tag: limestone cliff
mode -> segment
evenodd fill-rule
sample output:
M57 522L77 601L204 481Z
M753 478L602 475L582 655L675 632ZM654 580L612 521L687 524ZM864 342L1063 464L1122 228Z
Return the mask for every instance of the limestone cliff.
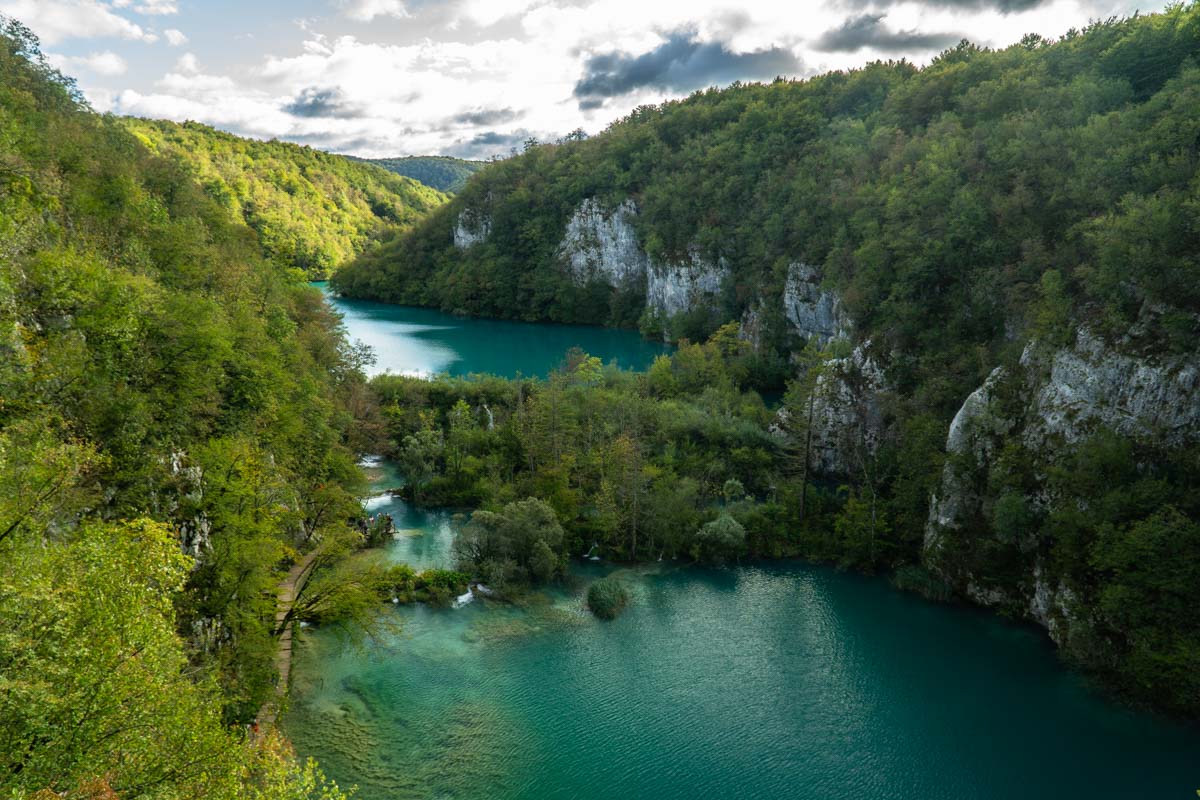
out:
M798 262L789 264L783 297L783 303L786 317L795 333L803 339L815 340L822 347L834 339L850 339L851 324L843 309L839 295L835 292L821 287L821 277L814 267Z
M689 250L687 262L675 264L661 264L651 263L647 276L647 306L657 312L668 317L685 312L697 306L716 307L721 289L730 271L723 261L713 263L705 259L695 248Z
M644 289L647 308L665 318L703 306L718 307L721 292L731 272L724 260L714 262L697 248L691 248L684 259L675 263L659 263L650 258L639 241L634 223L639 210L633 199L626 199L614 208L606 208L597 198L587 198L572 213L556 252L570 280L579 287L597 281L621 289ZM756 341L761 331L763 309L769 303L780 309L792 333L823 346L836 339L849 339L852 326L837 293L822 286L820 273L813 267L796 261L789 265L782 296L761 297L743 314L744 335ZM455 244L463 249L486 237L490 224L480 213L462 212L455 230Z
M639 242L634 224L638 211L633 199L626 199L614 209L605 208L595 197L583 201L568 221L564 235L555 252L573 284L580 286L597 281L618 289L643 291L647 308L664 319L700 307L717 308L721 290L730 273L724 261L713 263L696 248L690 249L685 259L678 263L659 263L650 258Z
M615 287L633 286L645 281L650 261L638 242L632 222L637 213L636 203L628 199L612 210L606 210L596 198L589 198L583 202L571 218L557 251L560 259L564 262L573 281L578 285L599 281Z
M812 416L812 467L817 473L832 476L859 474L874 456L886 432L886 423L883 399L888 387L884 372L874 355L871 343L867 342L857 346L849 356L833 360L826 364L817 381Z
M467 249L486 240L490 234L492 223L490 215L483 211L476 209L466 209L457 216L453 233L453 240L456 247L462 250Z
M1169 448L1200 441L1200 358L1195 354L1165 357L1154 355L1130 339L1109 344L1084 327L1070 347L1049 348L1034 342L1027 346L1016 369L998 368L966 399L950 427L946 448L948 457L939 489L931 501L923 554L928 565L973 600L1026 616L1042 624L1059 644L1067 643L1088 607L1062 577L1054 575L1035 536L1018 532L1014 541L1003 541L989 523L997 499L987 481L1003 447L1022 446L1044 470L1059 462L1081 442L1102 428L1145 445ZM985 553L1000 545L1015 551L1020 567L1006 578L976 575L972 564L989 563ZM1044 493L1023 500L1035 508L1046 508L1056 501Z

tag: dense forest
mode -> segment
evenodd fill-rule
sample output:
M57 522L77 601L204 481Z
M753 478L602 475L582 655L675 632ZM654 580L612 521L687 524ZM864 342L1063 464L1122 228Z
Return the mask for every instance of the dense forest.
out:
M370 620L382 600L446 602L480 578L504 595L563 578L569 557L596 550L617 561L800 556L893 575L897 584L939 599L968 595L971 580L1004 598L1026 590L1031 560L1075 603L1065 653L1135 699L1194 719L1200 707L1200 444L1187 430L1168 444L1100 428L1066 447L1040 448L998 426L983 468L947 445L953 419L982 386L993 387L985 423L1028 408L1026 354L1072 347L1082 329L1144 360L1194 358L1200 326L1200 6L1193 4L992 51L963 43L920 69L900 61L811 79L717 89L635 112L592 139L573 136L482 167L451 198L381 167L280 142L249 142L202 126L96 115L22 24L0 16L0 793L11 798L341 798L345 794L254 719L277 697L278 584L292 566L311 558L314 588L292 607L296 620ZM343 293L501 317L637 325L681 340L643 373L624 372L576 350L546 379L364 377L371 354L347 341L339 319L307 281L331 273ZM638 246L657 264L728 264L716 305L657 320L636 291L571 279L560 249L564 228L585 200L613 208L633 199ZM456 531L454 571L381 567L360 549L392 535L382 520L363 520L361 454L382 450L400 465L412 503L476 509ZM814 265L854 326L828 343L798 338L775 305L794 262ZM930 500L959 465L981 500L967 533L929 555ZM459 180L473 162L413 159L430 182ZM463 212L487 217L486 235L468 248L454 243ZM849 407L834 440L815 433L831 395ZM599 615L615 616L630 599L609 585L588 600ZM818 448L839 451L839 465L821 470ZM762 324L752 337L742 324L751 310ZM876 369L883 389L862 403Z
M397 158L361 159L403 176L407 176L442 192L456 193L461 191L468 178L484 166L484 162L459 159L445 156L410 156Z
M1117 412L1073 438L1036 436L1041 403L1066 379L1038 359L1060 365L1086 350L1093 370L1122 359L1166 377L1192 375L1200 326L1200 115L1200 4L1152 15L1101 21L1052 41L1034 35L999 51L961 43L922 68L896 61L809 79L704 91L682 101L643 107L592 139L529 145L521 156L488 165L412 233L368 253L333 276L333 286L345 294L490 316L665 328L646 311L647 298L601 281L577 282L562 254L563 233L586 200L611 210L634 200L637 243L650 262L686 271L699 262L727 267L713 306L692 309L664 326L694 342L643 376L562 377L542 387L496 383L423 385L399 378L377 378L399 457L418 478L409 491L432 502L480 502L494 514L529 495L553 506L572 546L602 542L617 558L656 558L664 551L710 558L706 527L725 555L799 553L864 568L894 570L899 582L938 597L965 596L1016 616L1043 614L1067 657L1096 671L1128 694L1193 717L1200 709L1200 524L1200 451L1194 426L1154 433L1166 423L1151 416L1144 435L1121 433ZM822 290L836 294L853 330L822 347L789 331L780 302L793 263L815 266ZM964 524L932 547L930 509L950 489ZM787 385L782 414L772 417L740 392ZM970 424L988 433L948 455L948 432L960 409L970 412L951 440L963 442ZM510 422L480 433L483 405ZM755 335L725 326L751 318L759 318ZM833 467L813 453L818 445L836 450Z
M247 140L192 122L183 123L125 118L121 121L151 152L180 161L186 171L230 217L254 229L264 255L281 266L302 270L310 279L322 279L366 249L377 238L405 230L446 198L428 182L419 183L355 160L290 143Z
M69 80L47 65L30 30L9 19L0 31L0 543L0 792L7 797L301 798L343 796L310 765L297 765L276 733L247 737L244 726L275 692L275 585L298 554L353 541L363 477L356 464L355 419L366 395L361 353L346 344L337 319L291 264L263 255L259 235L231 211L241 195L214 199L211 182L217 178L152 150L132 130L176 131L217 151L263 153L275 146L242 144L198 130L127 122L90 112ZM394 196L380 188L379 202L393 209Z

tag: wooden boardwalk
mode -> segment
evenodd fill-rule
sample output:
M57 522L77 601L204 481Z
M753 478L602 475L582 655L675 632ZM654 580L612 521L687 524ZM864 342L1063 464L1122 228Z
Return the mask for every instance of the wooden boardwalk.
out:
M266 730L274 726L282 703L288 692L292 659L293 631L296 624L295 620L288 621L288 616L299 593L308 579L317 554L315 550L303 558L290 569L285 579L279 584L277 592L277 605L275 619L275 630L279 631L287 620L286 627L280 632L276 661L276 666L279 677L274 698L263 705L256 719L256 725L259 730Z

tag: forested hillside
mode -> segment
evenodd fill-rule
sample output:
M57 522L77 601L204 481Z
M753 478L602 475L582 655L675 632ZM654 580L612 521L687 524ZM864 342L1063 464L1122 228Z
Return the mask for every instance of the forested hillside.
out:
M493 165L412 234L340 270L333 284L348 295L503 317L595 322L630 319L619 292L577 285L558 250L570 218L589 197L609 208L634 198L638 241L652 261L671 265L695 257L727 265L730 273L707 329L742 315L759 298L782 292L789 262L819 266L824 284L841 290L847 310L863 333L887 336L886 344L920 357L912 379L949 373L973 383L985 376L976 348L1001 349L1009 334L1029 331L1044 274L1050 272L1073 308L1094 302L1112 326L1126 325L1144 300L1197 308L1200 297L1188 269L1196 235L1188 220L1196 163L1196 54L1200 52L1200 12L1194 5L1158 15L1098 23L1052 43L1033 36L1005 50L991 51L963 43L921 70L899 61L807 80L709 90L683 101L644 107L590 140L534 146L522 156ZM464 211L486 215L491 231L477 246L456 249L452 233ZM929 319L945 323L934 336Z
M410 156L398 158L362 159L400 175L410 177L442 192L455 193L461 191L468 178L483 167L485 162L466 160L442 156Z
M178 160L218 205L256 231L264 255L281 266L303 270L310 279L322 279L363 251L374 238L407 229L446 199L438 190L365 163L291 143L243 139L194 122L179 123L128 118L121 121L152 152Z
M341 269L332 284L344 294L499 317L641 326L647 333L700 341L734 321L750 351L737 357L735 388L788 386L781 413L768 425L775 450L749 431L714 474L738 479L764 511L772 534L808 555L869 569L896 569L899 581L934 596L965 598L1044 625L1068 658L1094 669L1131 695L1194 717L1200 709L1200 451L1200 407L1196 403L1200 326L1200 4L1097 23L1050 41L1032 35L1001 51L960 44L924 67L886 62L806 80L705 91L679 102L643 107L590 140L530 146L523 155L491 165L411 233ZM598 467L612 487L612 464L638 463L634 472L678 488L689 474L678 458L723 436L717 425L663 437L655 412L605 422L603 412L566 403L554 416L554 458L545 472L531 459L515 480L546 501L576 510L580 491L604 498L584 459L599 437L633 455ZM673 400L687 380L689 397L732 428L765 423L694 376L704 368L718 381L731 370L676 360L622 393ZM628 552L640 523L620 520L606 540ZM720 486L703 482L688 515L722 500ZM463 451L454 451L443 487L461 479ZM506 498L495 478L481 478L484 497ZM592 525L600 512L584 503L574 524Z
M320 295L283 261L261 255L257 233L231 214L239 199L265 201L269 194L245 187L223 202L212 197L215 171L197 171L144 145L126 121L91 113L67 79L46 64L30 31L4 19L0 45L0 790L7 797L299 798L341 796L311 769L296 766L274 734L249 740L243 726L273 693L275 584L297 553L345 537L361 491L351 427L364 390L358 355L347 345ZM137 123L138 131L176 132L199 151L223 151L236 162L243 144L199 130ZM400 212L381 178L379 202ZM292 175L328 181L306 166Z

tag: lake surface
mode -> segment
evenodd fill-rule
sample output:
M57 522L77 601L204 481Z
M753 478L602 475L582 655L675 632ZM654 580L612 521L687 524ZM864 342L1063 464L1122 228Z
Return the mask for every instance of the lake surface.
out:
M332 304L342 313L351 337L371 346L378 360L368 372L416 375L487 373L505 377L544 376L559 365L568 349L577 346L606 363L613 362L626 369L645 369L655 356L670 351L668 346L643 339L636 331L574 325L557 325L458 317L435 310L342 298L330 295L326 282L313 284L325 290Z
M1200 787L1200 732L1108 702L1060 663L1042 631L969 608L934 605L891 589L885 581L802 564L770 562L709 571L666 562L633 569L577 564L573 584L521 608L478 601L459 609L389 606L379 610L404 628L361 649L350 648L331 630L306 630L293 669L292 707L283 723L301 756L315 756L342 785L357 784L364 800L399 798L596 798L665 800L702 798L904 800L1043 798L1193 798ZM372 511L388 510L404 532L385 553L420 568L448 565L453 522L448 513L417 511L383 495L370 501ZM589 581L612 570L629 585L634 603L615 622L599 622L584 610L582 595ZM377 486L394 485L400 478L386 463L375 473ZM480 369L466 348L457 352L463 373Z

